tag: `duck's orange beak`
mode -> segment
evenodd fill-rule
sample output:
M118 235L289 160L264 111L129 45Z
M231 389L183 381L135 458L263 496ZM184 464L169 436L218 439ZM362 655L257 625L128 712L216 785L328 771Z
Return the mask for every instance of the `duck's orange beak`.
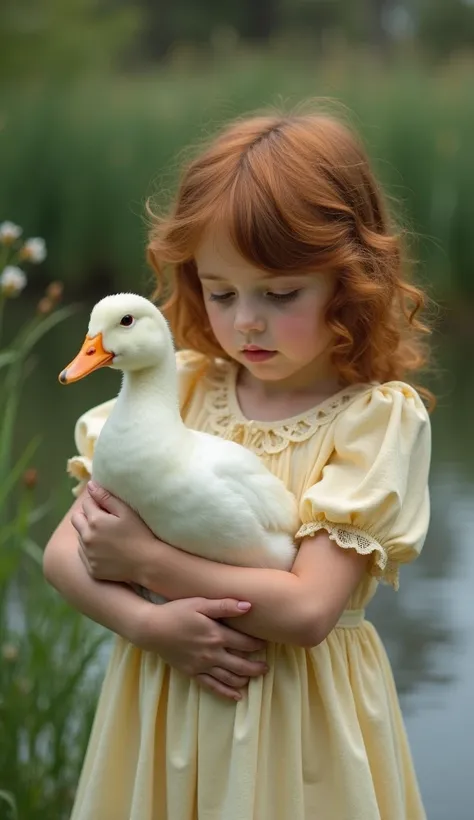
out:
M103 346L102 334L100 333L93 337L86 336L83 346L77 355L63 371L59 375L59 381L63 384L69 384L79 380L97 369L108 365L114 359L114 354L105 350Z

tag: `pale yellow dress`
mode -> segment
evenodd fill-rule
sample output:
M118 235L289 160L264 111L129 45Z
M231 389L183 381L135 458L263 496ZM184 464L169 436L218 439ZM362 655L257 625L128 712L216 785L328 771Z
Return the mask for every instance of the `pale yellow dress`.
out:
M156 654L143 652L118 636L115 640L76 797L72 820L380 820L420 820L425 819L389 662L374 627L362 615L382 579L397 587L399 565L416 558L423 544L429 520L428 476L430 455L430 424L422 401L411 387L400 382L349 387L308 413L279 422L250 421L243 417L236 398L234 363L211 362L192 352L178 353L182 415L188 426L232 439L254 450L299 498L302 525L298 536L312 535L323 527L341 548L372 554L370 568L353 595L339 624L322 644L311 650L273 643L266 650L270 673L251 682L246 695L239 704L219 699L167 665ZM76 441L80 455L70 460L70 473L83 480L90 472L94 443L113 402L89 410L77 423Z

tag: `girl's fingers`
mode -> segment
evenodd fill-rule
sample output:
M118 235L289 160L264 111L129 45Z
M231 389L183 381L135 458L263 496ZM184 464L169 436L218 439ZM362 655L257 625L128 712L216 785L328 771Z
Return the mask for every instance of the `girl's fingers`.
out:
M257 651L266 647L266 642L260 639L239 632L221 624L221 628L223 631L225 646L230 649L248 653Z
M222 667L213 667L210 671L211 676L227 686L231 687L233 689L241 689L248 685L249 681L249 677L236 674Z
M237 701L242 697L239 691L228 686L218 680L207 674L198 674L196 677L197 682L205 688L213 693L230 700Z
M80 533L84 528L87 524L87 520L82 510L76 510L71 517L71 522L72 526L76 529L76 531Z
M222 657L220 669L224 670L231 674L235 675L242 678L258 677L266 673L268 670L267 664L263 661L255 661L240 657L230 652L226 652Z
M82 510L83 514L87 517L88 512L89 510L89 513L92 508L93 503L94 503L90 496L86 495L82 503Z
M125 512L127 508L125 504L102 487L92 480L87 483L87 489L96 506L117 517L118 517Z

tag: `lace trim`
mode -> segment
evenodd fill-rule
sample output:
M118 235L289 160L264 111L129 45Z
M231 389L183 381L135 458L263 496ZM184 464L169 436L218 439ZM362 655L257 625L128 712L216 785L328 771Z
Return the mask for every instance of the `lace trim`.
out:
M67 472L72 478L76 479L79 483L73 487L72 492L76 497L80 494L86 483L91 478L92 468L92 460L84 456L75 456L67 460Z
M206 384L204 403L208 418L208 424L212 433L226 439L237 441L253 451L258 455L267 454L277 454L283 451L290 442L298 443L308 440L320 426L331 421L334 417L353 397L361 392L361 385L351 386L325 401L313 410L286 420L269 422L246 420L235 406L236 400L232 401L234 388L233 381L235 374L233 366L224 360L216 360L215 365L205 378ZM366 389L370 386L364 385Z
M385 549L371 536L359 529L350 525L334 524L325 519L302 525L294 538L300 539L313 536L323 528L327 531L330 539L334 541L343 549L355 549L357 553L364 555L373 554L373 559L369 573L383 583L391 586L397 591L399 587L399 567L397 563L389 560Z

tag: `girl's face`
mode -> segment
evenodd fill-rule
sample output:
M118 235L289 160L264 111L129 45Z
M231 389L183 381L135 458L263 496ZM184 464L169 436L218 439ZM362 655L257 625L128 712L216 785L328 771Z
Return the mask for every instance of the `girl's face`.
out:
M240 363L257 379L269 382L284 382L286 386L306 386L314 383L318 376L323 379L333 376L329 362L331 333L324 320L325 311L334 291L334 277L320 273L286 273L269 275L244 259L233 246L228 236L220 232L206 234L196 252L195 259L209 321L217 341L230 357ZM249 345L262 351L245 350Z

